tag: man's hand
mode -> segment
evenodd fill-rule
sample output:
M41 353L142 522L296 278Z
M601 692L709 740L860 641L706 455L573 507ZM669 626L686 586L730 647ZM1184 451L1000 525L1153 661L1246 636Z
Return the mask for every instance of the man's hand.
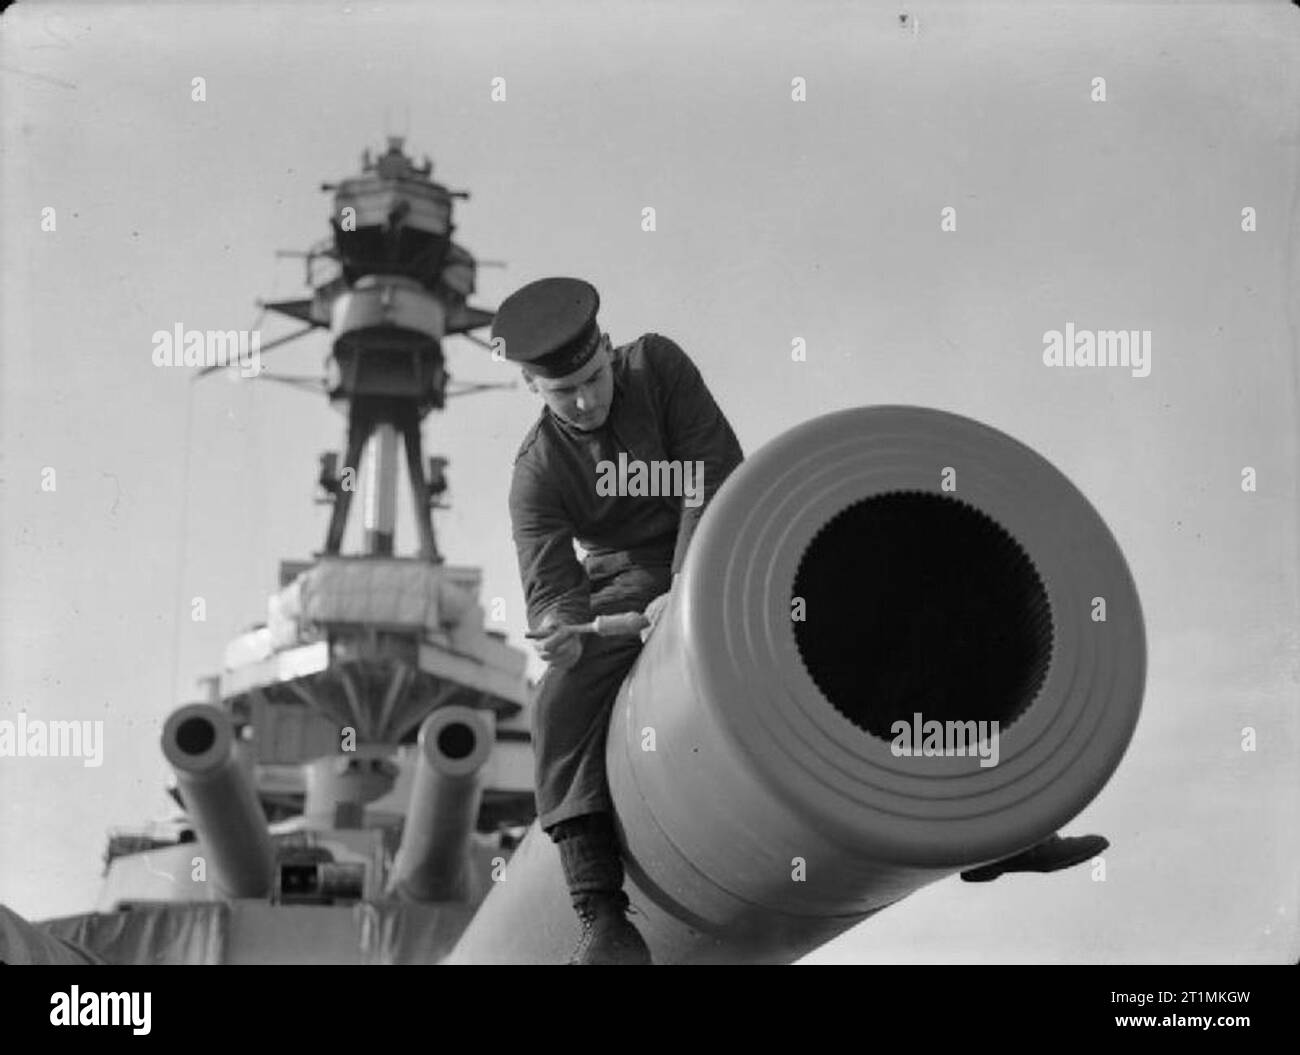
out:
M665 592L652 599L644 610L643 614L649 620L649 624L640 634L642 642L646 641L654 628L667 605L671 592Z
M581 635L568 626L561 626L552 630L544 637L537 639L534 644L541 659L551 665L564 669L572 667L580 658L582 650L582 640ZM544 629L550 629L549 625L544 624Z
M652 627L656 623L667 603L671 593L665 592L652 599L646 607L643 613L650 622Z

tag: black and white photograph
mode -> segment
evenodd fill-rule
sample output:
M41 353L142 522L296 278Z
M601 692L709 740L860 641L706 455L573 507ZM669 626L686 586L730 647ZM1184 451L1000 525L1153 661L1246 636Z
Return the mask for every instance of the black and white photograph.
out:
M32 3L0 14L0 955L4 965L1088 965L1101 968L1296 965L1300 943L1300 5L1278 2L608 2ZM1246 985L1176 983L1152 970L1140 986L1098 980L1097 1020L1116 1032L1252 1030ZM114 1000L139 974L76 971L38 1012L51 1026L145 1034L165 998Z

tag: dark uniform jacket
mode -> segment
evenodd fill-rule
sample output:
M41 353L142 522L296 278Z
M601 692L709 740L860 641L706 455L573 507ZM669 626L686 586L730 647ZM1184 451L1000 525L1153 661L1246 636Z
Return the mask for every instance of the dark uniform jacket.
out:
M662 574L663 590L682 565L692 534L709 500L744 456L730 425L709 392L697 368L677 344L658 334L648 334L612 352L614 394L604 426L586 433L562 423L547 407L523 440L515 460L509 504L530 629L537 629L548 616L552 623L581 623L593 617L592 593L636 568ZM597 490L597 463L607 460L617 466L621 451L628 461L703 462L702 501L693 507L680 496L600 495ZM575 538L589 556L580 564L572 546Z

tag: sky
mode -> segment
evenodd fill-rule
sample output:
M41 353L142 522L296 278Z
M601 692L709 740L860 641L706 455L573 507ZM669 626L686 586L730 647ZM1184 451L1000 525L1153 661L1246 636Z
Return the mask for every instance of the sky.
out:
M926 888L818 950L807 962L1293 962L1300 953L1300 582L1297 351L1300 346L1300 18L1289 4L748 4L692 3L118 5L20 4L0 17L0 716L104 721L103 766L72 759L0 758L0 902L36 919L92 908L107 831L168 813L160 725L217 667L228 639L262 618L281 558L306 558L323 545L327 508L313 503L318 453L342 448L343 419L319 398L279 386L154 367L151 336L159 328L250 329L257 299L298 295L302 264L273 256L328 235L329 199L318 184L348 176L391 130L435 162L435 178L472 195L457 207L457 239L484 261L476 302L491 307L524 282L555 273L585 276L602 291L601 322L618 343L652 330L674 338L696 362L747 452L811 417L858 404L914 403L962 413L1014 435L1057 465L1099 509L1129 560L1146 617L1150 667L1141 722L1114 779L1065 831L1109 836L1104 881L1087 867L972 886L953 878ZM453 562L483 567L483 599L504 598L506 631L521 646L525 619L506 506L510 462L539 405L523 387L455 400L424 424L426 451L448 456L453 508L437 517L440 545ZM1042 334L1065 327L1151 330L1151 374L1046 367ZM460 339L445 346L457 380L510 382L513 370ZM277 370L319 373L329 338L320 333L269 355ZM397 549L415 549L405 512ZM956 209L956 231L940 230L943 208ZM205 599L206 621L190 620L192 598ZM292 328L268 319L265 340Z

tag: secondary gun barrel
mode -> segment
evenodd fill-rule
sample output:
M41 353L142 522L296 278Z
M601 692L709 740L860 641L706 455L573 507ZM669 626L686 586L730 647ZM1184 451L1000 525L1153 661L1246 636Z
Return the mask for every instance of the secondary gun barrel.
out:
M1120 761L1137 722L1145 680L1145 633L1136 587L1115 539L1085 496L1045 459L1012 437L973 420L926 407L885 406L844 409L793 428L755 453L728 478L704 514L669 602L612 707L605 763L628 875L626 888L655 962L789 962L929 883L1035 845L1075 816L1099 793ZM578 935L555 846L534 824L447 962L563 963Z
M494 717L488 712L455 705L438 708L423 722L418 737L417 761L400 847L395 861L392 888L402 896L421 902L459 900L467 897L470 842L477 820L483 789L483 768L494 746Z
M275 859L266 820L250 778L236 757L234 727L225 712L208 704L188 704L174 711L163 725L162 750L175 773L187 813L197 829L217 891L227 898L261 898L271 894Z

